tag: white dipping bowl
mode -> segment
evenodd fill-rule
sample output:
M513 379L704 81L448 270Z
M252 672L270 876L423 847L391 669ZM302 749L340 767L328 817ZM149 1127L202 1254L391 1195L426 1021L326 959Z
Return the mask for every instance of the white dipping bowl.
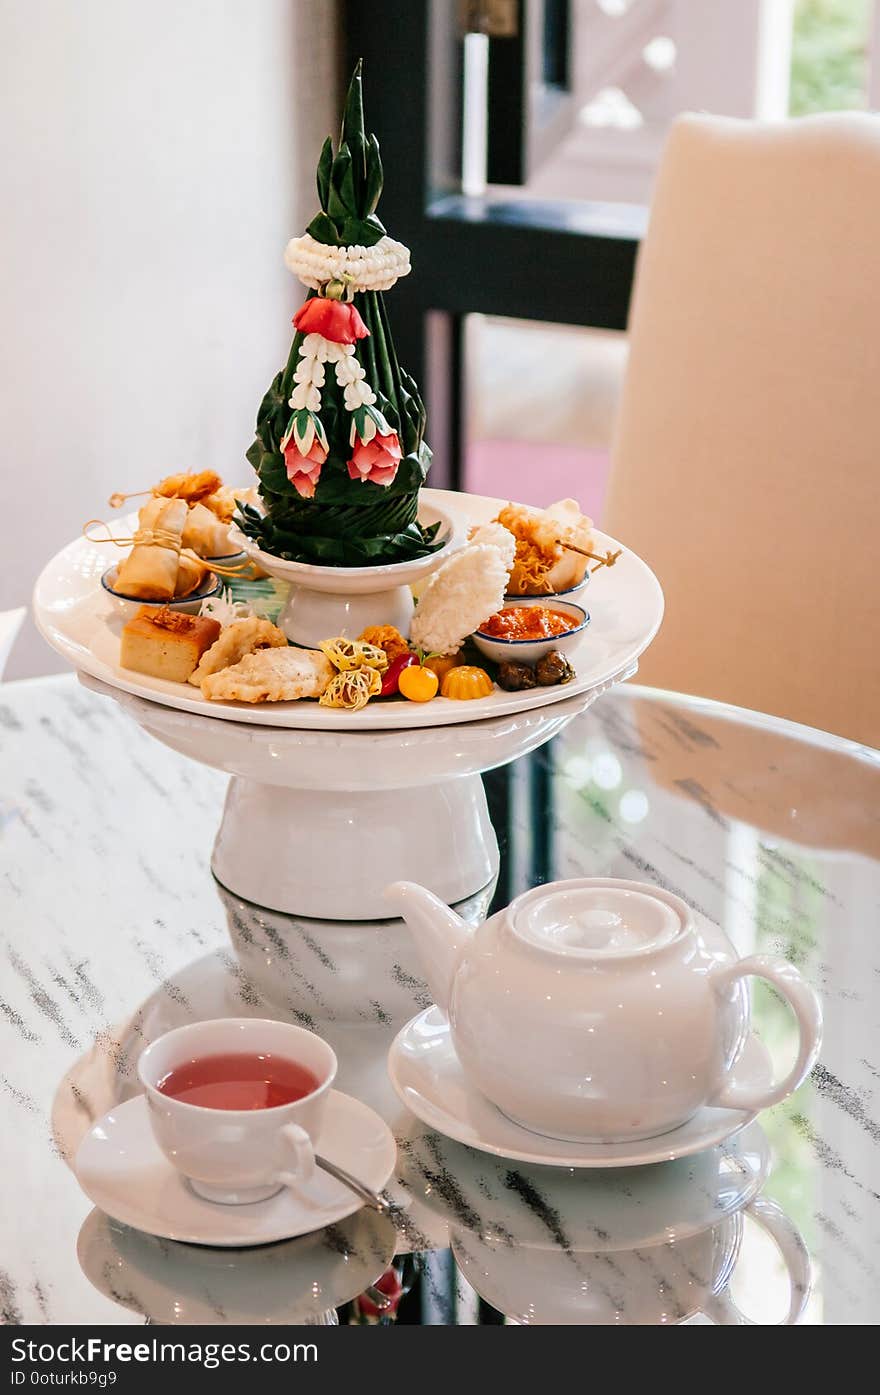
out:
M101 585L110 597L119 613L128 618L134 615L144 606L156 609L166 606L173 610L196 615L205 599L212 598L220 594L222 587L221 579L213 572L209 572L199 587L186 598L168 601L154 601L128 596L116 589L116 581L118 569L115 564L106 570L101 578Z
M497 664L510 661L533 665L546 654L552 651L567 653L578 643L581 635L590 622L589 613L581 606L573 602L560 600L553 596L539 598L531 597L505 599L504 609L540 608L553 609L571 618L571 628L563 634L540 640L517 640L497 639L478 630L472 634L471 639L480 652Z
M213 556L202 558L208 566L216 563L227 568L233 566L246 563L248 561L247 554L241 550L237 550L226 554L220 554Z
M581 581L562 591L528 595L510 593L505 596L505 606L516 602L529 601L547 604L553 603L557 600L574 600L584 591L590 580L590 573L588 569Z

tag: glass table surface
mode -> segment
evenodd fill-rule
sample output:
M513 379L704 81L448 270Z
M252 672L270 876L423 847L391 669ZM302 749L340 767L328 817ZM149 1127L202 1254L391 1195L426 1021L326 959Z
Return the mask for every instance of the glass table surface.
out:
M410 936L402 922L347 924L288 917L242 902L217 885L208 869L226 778L157 744L110 702L64 677L0 686L0 1075L2 1168L7 1193L0 1246L0 1320L10 1323L692 1323L875 1323L880 1315L880 758L875 752L767 717L626 685L605 695L547 747L484 778L503 857L498 882L460 909L474 921L535 883L572 876L610 875L654 882L678 894L729 936L739 952L784 954L808 976L823 997L826 1031L818 1065L796 1094L714 1150L657 1166L589 1172L525 1165L474 1151L426 1129L399 1103L385 1071L388 1047L401 1026L430 1003ZM372 1105L392 1126L399 1144L390 1218L364 1211L312 1236L247 1250L215 1250L159 1240L108 1220L79 1190L70 1160L95 1119L139 1092L134 1069L141 1048L174 1025L223 1015L279 1017L311 1027L329 1039L341 1062L337 1086ZM762 982L753 991L753 1021L777 1063L793 1054L796 1029L782 1001ZM418 818L417 790L401 812Z

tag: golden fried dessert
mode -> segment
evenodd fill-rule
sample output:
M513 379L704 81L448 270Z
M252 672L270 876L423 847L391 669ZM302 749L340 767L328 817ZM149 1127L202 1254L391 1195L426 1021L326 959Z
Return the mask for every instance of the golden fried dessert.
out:
M223 485L215 491L201 499L200 503L212 513L219 522L228 524L232 521L237 501L236 492L227 486Z
M336 673L321 695L319 701L321 706L343 709L352 712L357 711L366 706L371 697L381 694L382 681L380 672L376 668L363 667L358 669L342 671Z
M132 549L118 567L115 589L124 595L143 600L167 601L186 592L178 589L178 574L182 532L187 518L187 503L181 499L153 498L139 510L138 525Z
M184 599L197 590L209 573L209 567L195 558L181 552L178 561L178 569L174 594L174 600Z
M186 682L198 664L202 655L217 639L220 633L220 623L207 617L189 615L163 606L155 610L145 606L123 626L120 657L121 666L150 676L176 682Z
M336 673L333 666L323 653L288 646L267 648L245 656L239 663L204 678L201 685L203 695L208 699L238 701L250 703L284 701L320 697Z
M224 523L201 501L190 505L182 535L182 545L203 558L218 558L229 555L233 550L228 531L228 525Z
M232 521L236 506L240 502L248 503L254 506L258 506L260 501L257 486L233 488L222 486L209 495L204 496L201 501L220 521L228 524Z
M507 586L508 595L536 595L562 592L580 583L586 574L588 559L572 547L590 552L592 520L581 514L576 501L567 498L543 510L510 503L498 513L496 521L512 533L516 541L516 555Z
M383 649L360 640L351 640L344 636L336 636L320 642L320 649L331 661L338 671L345 672L366 668L384 671L388 665L387 655Z
M391 625L369 626L358 637L361 642L382 649L385 653L389 664L402 655L410 652L410 647L408 642L397 628Z
M188 679L193 685L200 686L204 678L237 664L247 655L265 648L287 646L288 640L283 631L266 619L256 616L249 616L234 621L227 626L212 645L203 655L198 666Z
M213 494L222 487L222 479L215 471L207 470L199 472L182 472L168 476L153 487L152 494L163 497L183 499L189 504L193 504Z

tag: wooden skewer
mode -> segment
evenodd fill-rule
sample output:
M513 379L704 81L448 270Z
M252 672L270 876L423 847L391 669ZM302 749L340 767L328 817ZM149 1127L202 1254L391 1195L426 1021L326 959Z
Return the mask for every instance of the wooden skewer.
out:
M557 544L565 550L569 550L595 561L598 565L592 571L598 570L602 566L612 567L622 552L621 548L615 552L607 551L605 555L601 556L590 551L557 539Z
M126 494L118 492L112 494L108 500L109 507L116 509L120 508L127 500L137 497L142 497L153 492L150 490L146 490Z

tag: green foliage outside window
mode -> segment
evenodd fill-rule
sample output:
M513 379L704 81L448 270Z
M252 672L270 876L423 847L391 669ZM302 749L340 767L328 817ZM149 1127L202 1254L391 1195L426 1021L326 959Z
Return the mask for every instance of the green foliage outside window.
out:
M794 22L789 109L791 116L797 116L817 112L859 108L864 107L868 36L871 16L871 0L796 0Z

